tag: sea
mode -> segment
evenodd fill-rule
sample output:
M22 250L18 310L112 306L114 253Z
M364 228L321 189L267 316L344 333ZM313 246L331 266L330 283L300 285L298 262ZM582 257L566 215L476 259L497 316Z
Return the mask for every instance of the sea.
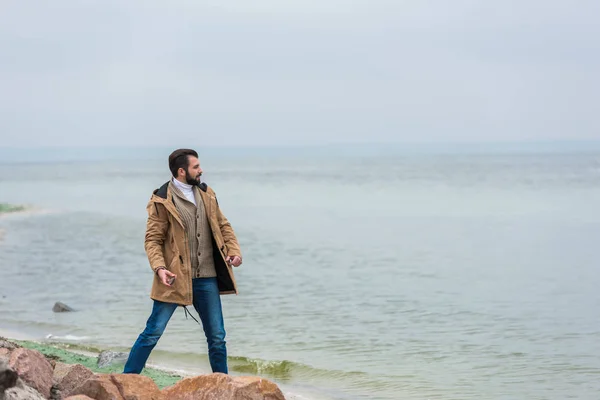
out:
M209 149L198 145L204 181L215 190L221 208L235 230L243 252L243 265L235 270L240 294L222 296L230 370L232 375L259 375L278 383L288 399L333 400L391 399L406 400L529 400L600 399L600 146L572 148L531 146L524 150L518 145L499 148L494 146L408 149L401 146L353 146L343 151L335 146L296 148ZM146 205L153 191L170 178L166 160L171 148L145 148L52 149L3 149L0 153L0 202L26 206L26 211L0 216L0 328L84 350L128 351L150 315L152 274L144 249ZM210 373L203 329L180 309L174 315L148 363L185 374ZM53 313L52 307L58 300L76 309L73 313Z

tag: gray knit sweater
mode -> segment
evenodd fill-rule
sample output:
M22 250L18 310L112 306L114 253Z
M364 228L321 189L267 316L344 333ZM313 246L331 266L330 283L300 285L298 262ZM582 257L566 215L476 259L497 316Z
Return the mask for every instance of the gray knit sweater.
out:
M186 234L191 258L192 274L192 278L201 278L216 277L213 255L212 234L202 198L197 187L193 188L195 198L197 206L187 200L182 192L172 183L169 184L172 191L174 203L179 214L186 229Z

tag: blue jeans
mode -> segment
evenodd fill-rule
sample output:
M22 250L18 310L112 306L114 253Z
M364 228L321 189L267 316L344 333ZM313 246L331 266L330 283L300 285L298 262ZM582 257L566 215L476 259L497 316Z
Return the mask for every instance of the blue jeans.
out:
M213 372L228 373L224 323L219 290L216 278L195 278L193 282L193 305L200 317L208 345L208 352L210 364ZM162 335L171 317L178 305L154 300L153 310L147 322L145 329L138 337L131 350L124 368L124 373L133 373L138 374L142 371L151 352Z

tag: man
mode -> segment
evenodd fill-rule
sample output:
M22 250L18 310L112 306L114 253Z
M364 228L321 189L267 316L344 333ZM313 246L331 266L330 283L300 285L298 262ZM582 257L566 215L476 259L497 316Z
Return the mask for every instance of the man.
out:
M140 334L132 348L123 373L141 373L151 352L163 333L170 318L178 306L193 305L200 317L207 341L210 364L213 372L228 373L224 323L220 298L220 294L237 294L237 289L231 265L237 267L242 263L240 247L230 223L220 210L214 191L204 183L200 183L202 172L196 151L189 149L177 149L169 157L169 165L173 178L154 192L147 206L148 217L145 239L145 248L154 277L151 293L153 308L144 331Z

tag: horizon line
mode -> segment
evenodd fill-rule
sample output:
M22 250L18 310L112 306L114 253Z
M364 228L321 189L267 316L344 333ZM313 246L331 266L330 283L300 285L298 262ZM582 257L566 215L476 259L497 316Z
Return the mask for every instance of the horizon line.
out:
M225 148L246 149L275 148L308 148L331 147L339 146L346 147L369 146L447 146L476 145L492 146L495 145L534 145L551 144L555 145L562 144L600 144L600 138L598 139L547 139L525 140L504 140L482 141L473 140L447 141L394 141L360 142L297 143L275 144L215 144L201 145L200 148L217 148L221 149ZM162 144L152 145L147 145L143 144L139 145L129 144L122 145L116 144L91 144L85 145L0 145L0 150L21 149L39 150L64 149L124 149L131 148L158 149L183 147L184 146Z

